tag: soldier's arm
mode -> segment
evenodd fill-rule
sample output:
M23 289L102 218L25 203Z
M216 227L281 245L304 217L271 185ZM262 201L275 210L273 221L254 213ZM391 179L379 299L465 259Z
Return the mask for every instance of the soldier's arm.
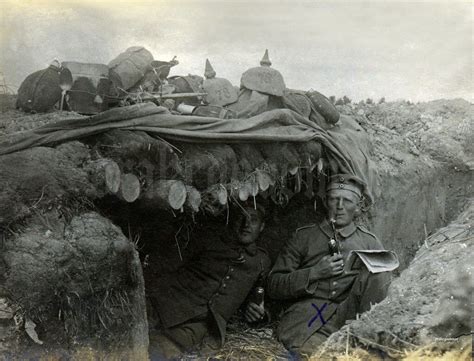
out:
M260 325L263 323L270 322L271 318L269 310L265 307L265 294L258 292L258 287L254 287L247 297L241 308L245 319L249 324L256 325Z
M283 249L280 253L269 275L267 285L268 293L270 297L278 299L290 299L312 294L316 288L316 284L311 284L310 274L311 268L300 268L303 257L304 247L298 236L298 231L293 238Z
M376 235L371 232L366 228L364 226L358 225L357 227L362 233L363 234L367 244L364 246L368 249L379 250L385 250L385 248L382 243L378 238Z
M252 290L251 290L241 308L246 321L252 325L260 325L263 323L269 322L271 318L269 310L265 306L266 291L265 286L267 277L270 270L271 262L266 251L264 249L260 249L262 253L260 260L260 273L257 280L253 286Z

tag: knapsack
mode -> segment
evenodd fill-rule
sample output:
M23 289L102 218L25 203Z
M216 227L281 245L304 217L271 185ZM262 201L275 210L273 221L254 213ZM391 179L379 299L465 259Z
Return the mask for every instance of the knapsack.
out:
M61 69L59 62L55 61L47 68L37 71L27 76L18 89L18 93L16 107L28 112L46 112L53 108L53 106L61 99L61 89L59 85L59 80Z

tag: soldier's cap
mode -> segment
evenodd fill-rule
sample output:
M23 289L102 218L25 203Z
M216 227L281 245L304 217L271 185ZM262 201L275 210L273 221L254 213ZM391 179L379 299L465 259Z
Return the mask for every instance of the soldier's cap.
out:
M241 203L242 208L247 209L249 208L257 210L260 214L262 218L265 218L267 212L265 202L259 199L254 202L252 197L248 199L250 200L244 201L246 202Z
M332 190L341 189L353 192L355 194L360 198L362 197L364 190L366 186L365 182L355 176L346 174L338 174L330 177L329 182L326 188L326 193Z

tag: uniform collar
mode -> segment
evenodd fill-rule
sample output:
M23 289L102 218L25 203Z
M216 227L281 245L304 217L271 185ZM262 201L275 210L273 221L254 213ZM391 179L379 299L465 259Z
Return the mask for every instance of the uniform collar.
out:
M251 256L255 256L257 254L258 248L256 242L252 242L251 244L245 245L241 244L238 240L233 240L231 243L231 248L237 250L243 250Z
M255 256L257 253L258 248L255 242L252 243L248 245L244 248L247 253L251 256Z
M350 224L345 227L336 230L338 235L342 236L343 238L347 238L351 236L356 230L357 228L353 221ZM320 229L331 239L334 235L332 228L327 219L324 219L320 224Z

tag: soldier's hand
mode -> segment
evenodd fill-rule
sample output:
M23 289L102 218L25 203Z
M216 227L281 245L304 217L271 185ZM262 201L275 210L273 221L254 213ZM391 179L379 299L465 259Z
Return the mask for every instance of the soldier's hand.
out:
M320 279L335 276L342 274L344 266L343 261L343 256L340 254L335 254L331 256L329 255L324 256L314 267L314 273L316 279Z
M252 302L249 302L244 313L246 321L250 323L259 321L263 319L265 315L265 311L264 307Z
M331 267L332 275L333 276L339 275L344 272L343 271L344 267L343 256L339 253L337 253L332 256L331 255L329 259Z

